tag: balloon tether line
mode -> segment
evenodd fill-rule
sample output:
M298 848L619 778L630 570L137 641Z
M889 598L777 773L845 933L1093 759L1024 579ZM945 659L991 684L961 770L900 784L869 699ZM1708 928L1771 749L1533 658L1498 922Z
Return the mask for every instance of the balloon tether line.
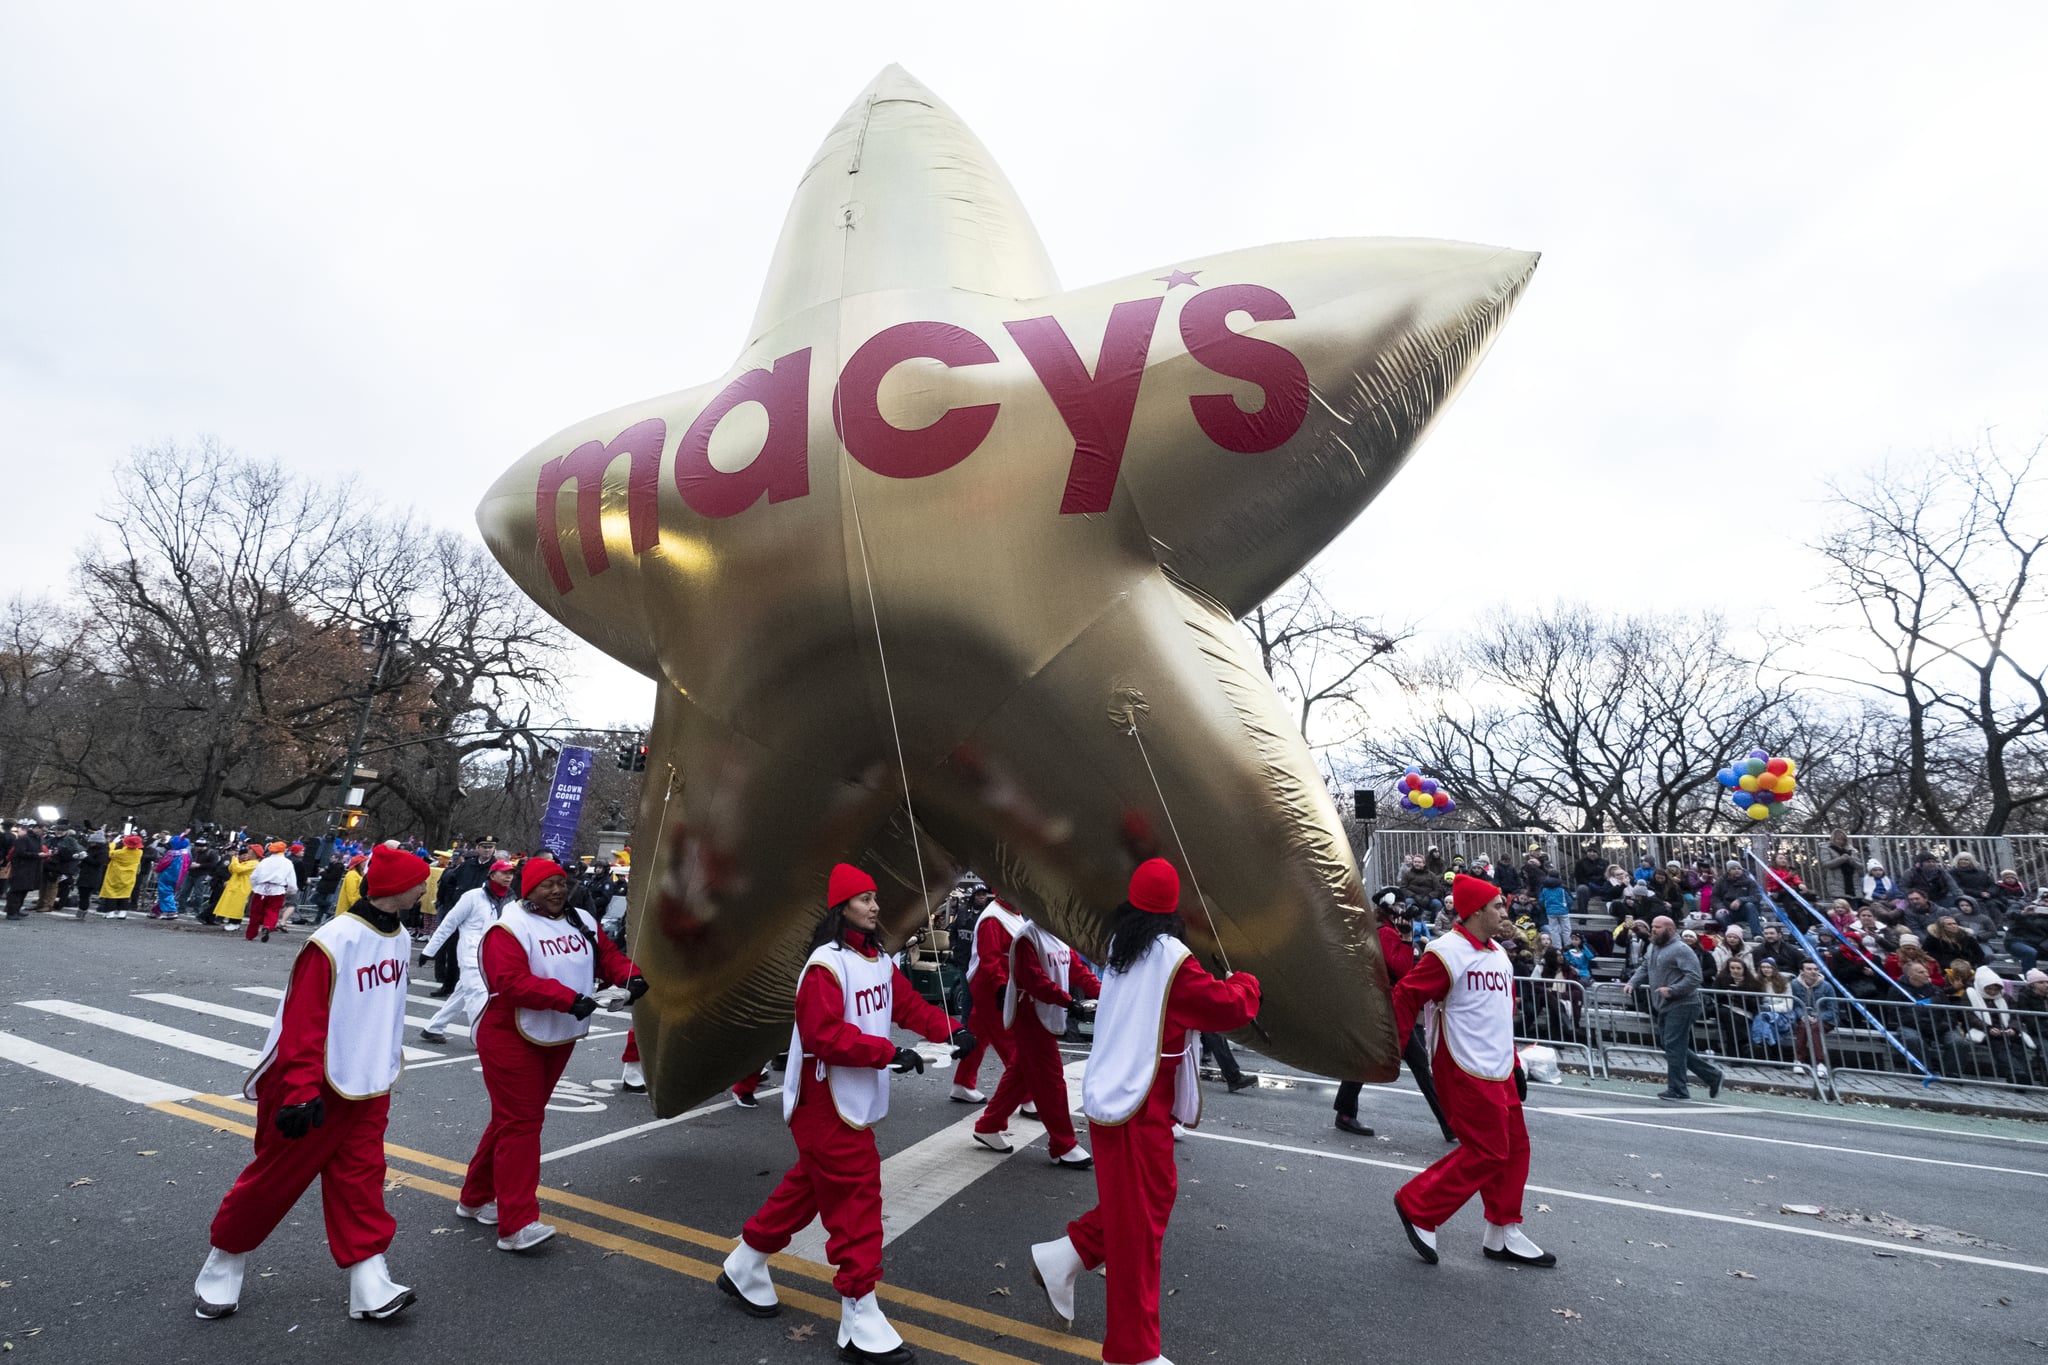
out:
M1136 723L1136 710L1134 706L1127 732L1135 740L1176 843L1217 947L1219 958L1226 974L1231 972L1228 955L1207 900L1199 885L1199 879L1178 828Z

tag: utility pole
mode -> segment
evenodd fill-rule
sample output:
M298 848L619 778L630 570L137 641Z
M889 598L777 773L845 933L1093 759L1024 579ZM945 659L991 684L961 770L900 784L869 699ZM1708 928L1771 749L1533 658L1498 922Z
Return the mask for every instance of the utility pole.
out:
M343 764L336 803L327 811L325 829L318 860L324 863L333 849L336 819L340 810L347 807L377 693L398 643L405 636L406 622L402 619L380 619L367 624L370 635L367 647L376 649L376 660L355 730Z

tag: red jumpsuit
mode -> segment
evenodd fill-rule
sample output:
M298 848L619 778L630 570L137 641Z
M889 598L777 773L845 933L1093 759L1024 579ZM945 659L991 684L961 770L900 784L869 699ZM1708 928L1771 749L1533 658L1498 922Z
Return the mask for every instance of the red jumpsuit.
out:
M872 1128L855 1128L838 1114L828 1078L820 1082L809 1068L800 1077L798 1097L789 1125L800 1155L775 1191L744 1227L742 1237L752 1249L772 1256L817 1216L827 1229L826 1256L837 1268L833 1283L840 1296L858 1299L872 1291L881 1278L883 1237L879 1158ZM826 968L813 966L801 980L796 1001L796 1022L805 1055L788 1059L791 1073L822 1060L827 1066L884 1068L893 1061L897 1047L891 1040L867 1035L845 1019L845 998L839 981ZM894 1023L934 1042L947 1042L956 1028L954 1021L922 999L900 969L893 974L890 1010Z
M1122 1125L1089 1124L1099 1204L1068 1225L1067 1234L1088 1270L1107 1262L1107 1322L1102 1359L1115 1365L1136 1365L1160 1357L1159 1306L1162 1243L1177 1191L1172 1108L1176 1075L1188 1032L1225 1032L1245 1026L1256 1014L1261 992L1257 980L1244 971L1218 982L1191 955L1182 962L1169 988L1157 1076L1141 1109Z
M1073 992L1061 990L1044 970L1036 948L1028 938L1016 942L1014 953L1014 974L1020 997L1010 1033L1013 1050L993 1098L974 1126L977 1131L991 1134L1004 1131L1012 1114L1027 1100L1034 1104L1047 1133L1049 1154L1056 1158L1078 1145L1069 1108L1058 1038L1044 1027L1031 1003L1035 1001L1071 1009L1076 997L1095 998L1101 989L1097 978L1078 957L1070 959L1069 980Z
M1014 1047L1010 1032L1002 1026L1002 1003L1008 980L1008 960L1012 935L993 914L982 921L976 931L977 973L968 981L971 1003L967 1025L976 1038L976 1046L962 1058L955 1072L954 1083L969 1090L976 1089L980 1066L989 1047L994 1047L1007 1070L1014 1065Z
M491 1118L471 1159L459 1198L472 1209L496 1199L499 1207L498 1237L508 1238L539 1217L537 1198L541 1133L546 1105L574 1049L574 1041L547 1047L530 1042L516 1029L516 1009L569 1011L576 995L566 984L533 975L525 948L508 928L493 924L480 942L479 963L490 997L473 1033L491 1103ZM599 928L597 932L596 980L618 986L640 972Z
M320 1178L324 1219L331 1252L343 1269L387 1251L396 1227L384 1204L385 1159L383 1145L389 1109L389 1095L354 1101L340 1096L325 1080L325 1057L333 968L327 953L307 947L294 962L275 1059L258 1080L254 1156L223 1199L210 1231L211 1246L228 1253L245 1254L257 1248L292 1208L316 1176ZM310 1102L317 1097L324 1102L325 1122L297 1140L278 1133L273 1120L280 1107Z
M1448 1048L1448 1030L1441 1028L1431 1067L1445 1119L1459 1141L1457 1147L1401 1187L1395 1198L1400 1211L1419 1229L1434 1231L1478 1192L1487 1222L1502 1226L1522 1223L1522 1198L1530 1162L1530 1145L1514 1077L1498 1080L1479 1077L1462 1068ZM1425 951L1393 989L1396 1036L1406 1039L1425 1003L1445 1000L1453 984L1441 957ZM1452 931L1483 947L1459 924Z

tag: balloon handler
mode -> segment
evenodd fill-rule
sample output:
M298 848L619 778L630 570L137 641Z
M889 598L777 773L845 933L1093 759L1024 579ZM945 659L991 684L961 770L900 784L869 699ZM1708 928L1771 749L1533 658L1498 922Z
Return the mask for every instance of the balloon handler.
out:
M362 1320L390 1318L415 1301L415 1292L390 1280L384 1257L396 1228L383 1200L389 1091L401 1071L411 941L398 916L418 902L429 873L425 861L395 848L379 847L370 861L364 899L313 933L294 961L289 982L258 1063L243 1086L244 1096L257 1102L253 1158L224 1197L210 1231L211 1249L194 1286L196 1316L221 1319L237 1311L247 1255L262 1244L313 1181L320 1178L325 1226L333 1257L350 1275L348 1315Z
M890 1071L923 1070L924 1058L913 1049L896 1047L889 1036L893 1023L935 1042L951 1042L956 1061L974 1046L974 1037L922 998L881 946L877 934L879 910L873 878L853 866L837 864L828 876L828 910L798 984L782 1107L799 1152L797 1162L742 1232L741 1240L724 1262L717 1284L753 1316L774 1316L780 1307L767 1262L816 1216L828 1232L826 1255L838 1267L833 1282L841 1297L840 1358L855 1365L906 1365L915 1358L883 1314L874 1291L882 1276L882 1221L880 1163L872 1126L888 1114Z
M967 975L970 1003L966 1022L978 1041L956 1070L949 1098L967 1104L984 1104L988 1098L977 1088L981 1062L990 1048L994 1047L1007 1074L1016 1067L1013 1038L1005 1022L1004 1002L1009 983L1010 949L1016 935L1024 929L1026 920L1001 900L994 900L977 916L972 933L972 946Z
M1396 1037L1407 1037L1419 1014L1424 1017L1438 1095L1459 1146L1396 1191L1395 1206L1411 1246L1427 1264L1438 1263L1437 1229L1476 1193L1481 1196L1486 1224L1483 1247L1486 1259L1542 1267L1555 1266L1556 1256L1541 1249L1522 1232L1522 1203L1531 1150L1521 1108L1527 1086L1514 1043L1513 973L1507 954L1493 939L1507 922L1506 901L1497 886L1460 873L1453 880L1452 905L1459 921L1450 932L1435 938L1393 990Z
M1114 1365L1171 1365L1160 1352L1159 1310L1162 1243L1178 1187L1173 1149L1175 1120L1193 1126L1199 1121L1199 1033L1240 1029L1257 1015L1260 987L1252 974L1235 971L1219 982L1196 960L1182 938L1178 874L1169 863L1156 857L1139 865L1129 882L1128 898L1113 917L1090 1058L1083 1080L1083 1109L1089 1119L1099 1204L1068 1225L1066 1237L1032 1246L1033 1272L1055 1314L1072 1324L1077 1280L1083 1270L1107 1265L1107 1323L1101 1359Z
M491 1104L491 1117L469 1165L456 1208L458 1216L498 1226L497 1248L510 1252L527 1252L555 1236L556 1228L538 1221L537 1193L544 1108L598 1004L592 994L598 982L627 988L629 1002L644 994L648 985L635 965L584 912L568 906L568 873L550 859L532 858L521 869L521 902L506 905L481 938L478 955L488 999L473 1031Z
M1059 1042L1067 1029L1069 1010L1088 1011L1101 985L1085 963L1075 958L1068 945L1038 925L1024 921L1011 940L1001 1018L1013 1049L993 1098L974 1124L973 1139L998 1153L1014 1150L1005 1133L1010 1116L1028 1102L1045 1128L1052 1164L1085 1171L1093 1164L1089 1153L1078 1144L1070 1114Z

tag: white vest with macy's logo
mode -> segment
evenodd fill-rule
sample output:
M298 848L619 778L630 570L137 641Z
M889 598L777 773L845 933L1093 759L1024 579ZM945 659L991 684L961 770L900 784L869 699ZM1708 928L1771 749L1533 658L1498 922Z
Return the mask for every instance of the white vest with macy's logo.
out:
M981 967L979 931L984 921L994 918L1012 938L1022 930L1026 923L1022 916L1006 908L999 903L992 902L976 919L972 933L968 978L970 984L979 973Z
M1430 1053L1434 1055L1438 1038L1442 1036L1455 1063L1466 1072L1481 1079L1502 1080L1512 1075L1516 1054L1514 1042L1513 973L1507 953L1496 945L1476 949L1460 931L1454 930L1431 941L1426 951L1438 957L1451 980L1450 990L1442 1002L1433 1002L1425 1016Z
M507 928L526 950L529 971L535 976L561 983L579 995L591 996L595 987L595 957L590 940L578 925L578 912L570 908L556 921L531 913L523 902L506 904L495 927ZM522 1036L537 1045L552 1046L574 1042L588 1032L589 1022L565 1011L520 1008L514 1012L515 1024Z
M1083 1111L1091 1122L1114 1126L1127 1122L1143 1107L1153 1087L1161 1061L1167 1003L1173 979L1191 950L1180 939L1164 936L1155 939L1129 971L1103 970L1092 1048L1083 1076ZM1201 1111L1198 1077L1200 1034L1190 1029L1183 1053L1170 1054L1179 1059L1171 1115L1189 1127L1198 1125Z
M1003 1021L1005 1028L1012 1027L1021 1004L1033 1007L1039 1023L1049 1032L1057 1036L1064 1034L1068 1023L1068 1011L1063 1007L1025 997L1016 981L1016 955L1018 943L1027 941L1031 944L1047 977L1062 991L1069 991L1071 951L1065 943L1036 924L1027 922L1013 938L1010 948L1009 969L1010 978L1005 991Z
M843 997L843 1019L868 1036L888 1039L893 1021L894 960L885 954L870 958L838 942L820 947L810 955L799 977L799 986L813 967L824 967L840 985ZM889 1104L889 1069L827 1065L805 1051L799 1029L793 1025L785 1081L783 1107L785 1122L793 1117L801 1084L807 1077L820 1082L828 1080L839 1117L853 1128L866 1129L887 1115Z
M406 1015L410 937L400 929L386 935L355 914L344 914L314 932L305 951L321 950L329 960L332 973L324 1063L326 1083L338 1094L351 1100L387 1095L402 1069L402 1049ZM290 998L280 1003L259 1061L244 1083L243 1096L255 1100L257 1082L275 1060L285 1010Z

